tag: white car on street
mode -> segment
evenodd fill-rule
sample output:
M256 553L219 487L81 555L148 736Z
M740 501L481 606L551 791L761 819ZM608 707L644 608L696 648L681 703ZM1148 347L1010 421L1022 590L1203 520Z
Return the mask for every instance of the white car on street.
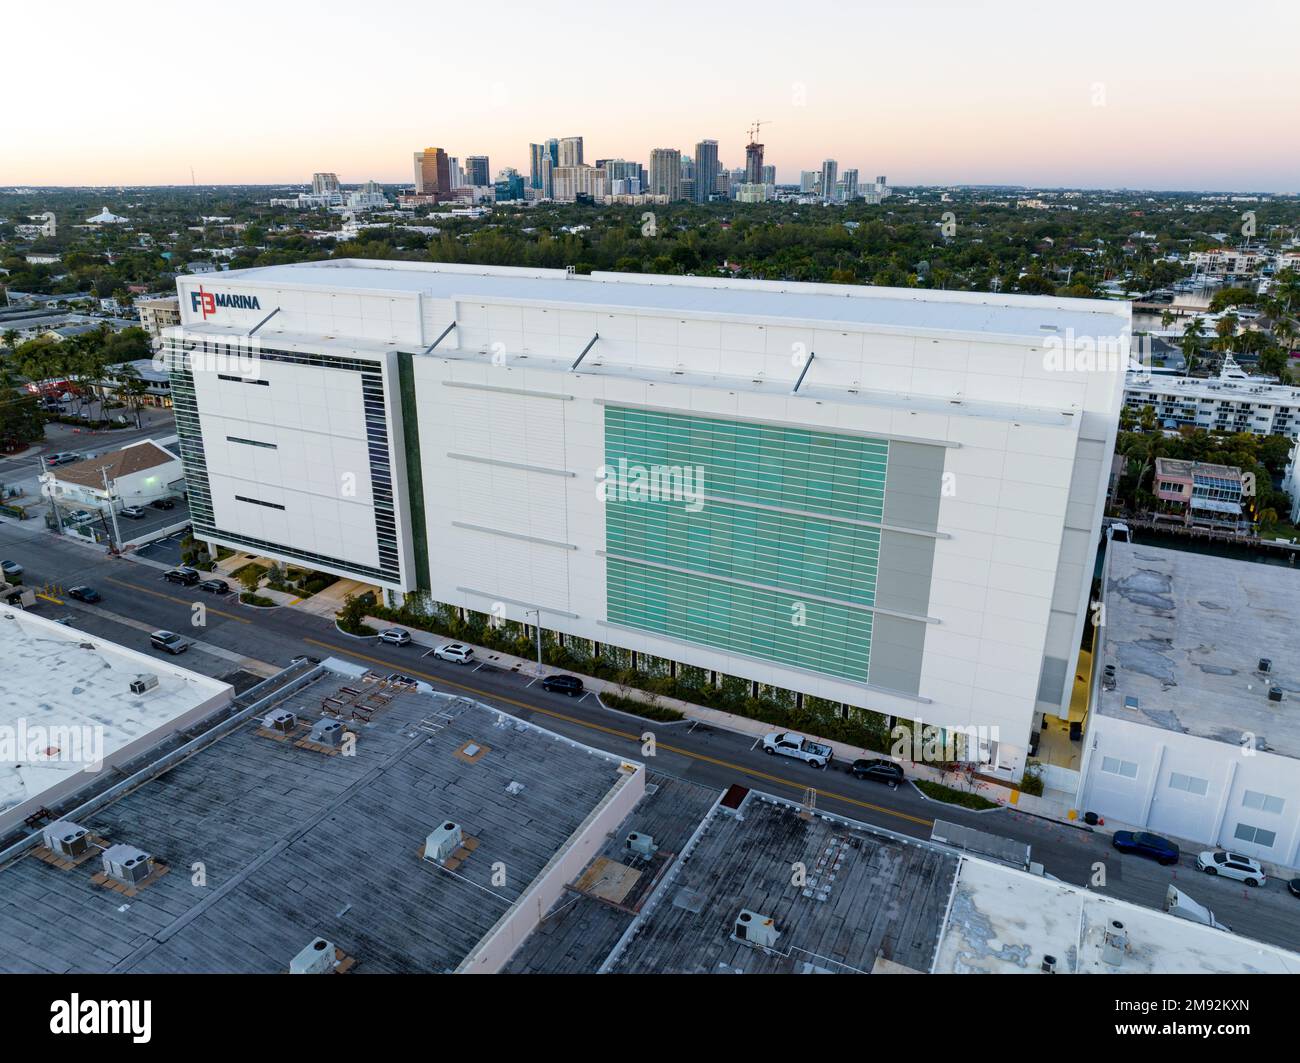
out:
M1267 880L1266 874L1258 861L1250 857L1224 850L1209 850L1200 853L1196 861L1197 869L1211 875L1218 875L1243 882L1250 886L1262 886Z
M764 736L762 740L762 747L765 753L789 756L801 760L816 768L824 768L833 758L833 751L829 746L812 740L793 732L775 732Z
M399 646L403 646L409 644L412 640L410 633L404 629L396 628L389 628L381 631L378 636L378 640L387 643Z
M463 644L451 643L437 647L434 651L434 656L440 659L461 664L468 664L473 656L473 648Z

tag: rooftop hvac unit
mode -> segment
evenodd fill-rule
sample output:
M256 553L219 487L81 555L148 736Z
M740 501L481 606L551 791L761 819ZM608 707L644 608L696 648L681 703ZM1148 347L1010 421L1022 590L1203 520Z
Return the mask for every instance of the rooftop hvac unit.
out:
M630 832L625 838L625 850L647 858L653 856L658 847L655 843L652 836L636 832Z
M1121 966L1128 942L1127 933L1124 924L1117 920L1111 920L1105 930L1103 939L1102 958L1105 963L1112 966Z
M310 735L310 741L315 743L333 748L341 746L344 729L340 721L332 719L321 719L313 725Z
M86 852L90 844L88 831L72 821L60 821L47 825L43 830L43 843L55 855L68 859L76 859Z
M290 966L290 974L324 974L333 972L336 959L336 950L334 944L318 936L292 959Z
M283 709L277 709L267 714L262 721L265 729L287 734L293 731L297 722L296 714L291 711Z
M103 868L108 877L125 886L135 886L150 876L153 870L153 861L152 856L133 846L125 844L115 844L103 853Z
M773 948L780 933L776 928L773 919L746 909L740 912L735 921L732 938L753 947L768 949Z
M1281 687L1276 686L1269 688L1268 695L1268 699L1273 702L1281 702L1285 700L1285 692Z
M1272 664L1271 659L1265 658L1260 658L1258 662L1258 672L1267 674L1267 673L1271 672Z
M141 695L158 686L159 680L157 674L140 674L130 684L130 691L132 694Z
M446 862L463 842L463 833L459 824L449 821L444 821L426 837L425 859L440 863Z
M1047 974L1052 974L1056 973L1057 961L1056 957L1049 954L1045 954L1041 964L1041 972Z

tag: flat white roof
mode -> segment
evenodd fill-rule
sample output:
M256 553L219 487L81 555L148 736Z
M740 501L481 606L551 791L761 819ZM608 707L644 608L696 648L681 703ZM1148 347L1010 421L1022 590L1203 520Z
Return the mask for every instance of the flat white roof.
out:
M1295 632L1300 623L1300 573L1290 567L1112 540L1104 595L1105 617L1101 664L1117 666L1115 689L1098 691L1097 709L1104 716L1238 746L1247 733L1254 735L1257 750L1300 758L1300 717L1295 706L1300 694L1300 676L1295 657ZM1276 685L1286 692L1286 702L1268 701L1268 690ZM1261 657L1272 661L1267 676L1256 671Z
M1130 325L1129 305L1113 301L789 282L756 281L595 272L590 277L566 276L564 271L392 261L332 260L227 271L217 279L223 286L325 288L356 292L422 293L434 298L480 298L506 301L683 313L707 317L768 318L823 322L868 330L873 328L1006 336L1043 341L1072 329L1077 337L1118 338Z
M1045 956L1055 957L1057 973L1142 974L1300 973L1300 954L1060 882L982 860L963 858L937 953L934 973L1039 974ZM1121 923L1125 944L1116 965L1104 960L1104 936L1115 920Z
M102 742L97 751L106 759L213 699L233 691L229 685L19 609L0 610L0 659L5 662L5 682L0 690L0 815L82 774L85 782L92 780L84 759L70 759ZM130 683L143 673L158 676L158 685L140 696L129 691Z

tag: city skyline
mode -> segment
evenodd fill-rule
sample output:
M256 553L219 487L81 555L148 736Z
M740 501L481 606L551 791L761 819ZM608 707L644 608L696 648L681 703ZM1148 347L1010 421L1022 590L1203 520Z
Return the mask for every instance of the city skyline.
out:
M409 183L411 152L431 143L460 158L486 154L494 165L529 172L528 144L553 135L583 136L586 158L648 159L652 148L671 147L690 155L702 139L716 139L721 162L742 167L748 126L761 118L765 158L785 185L828 158L863 172L887 172L898 185L1005 184L1075 187L1296 192L1300 145L1282 135L1300 105L1300 84L1278 77L1298 17L1293 9L1268 9L1269 32L1252 34L1250 50L1213 56L1214 78L1166 79L1144 49L1195 63L1199 4L1182 10L1179 20L1103 3L1089 20L1055 21L1029 6L992 24L952 3L827 8L838 29L790 21L775 35L762 8L742 22L692 7L691 29L666 60L635 15L615 13L596 24L567 27L568 52L584 61L538 67L524 25L503 17L493 28L493 63L471 64L472 42L444 66L434 107L426 99L421 41L439 21L400 2L391 14L414 29L366 56L349 49L333 22L353 9L326 2L320 21L303 27L286 14L238 2L204 31L211 54L239 51L241 76L218 75L173 95L159 94L155 63L103 62L112 53L161 57L176 43L159 4L137 0L123 4L120 19L86 40L60 40L62 60L96 68L102 97L126 105L116 121L93 109L71 83L50 80L50 54L37 48L16 53L7 64L14 85L40 86L34 104L10 115L0 133L0 185L103 185L190 184L222 184L301 183L324 167L346 182ZM654 94L602 91L600 84L655 69ZM15 39L40 36L41 14L18 10L7 17ZM1247 2L1233 16L1263 27L1264 6ZM892 41L899 46L873 50L864 76L863 41ZM133 136L133 111L163 136ZM330 107L302 107L304 94L330 93ZM1049 43L1066 31L1073 42L1067 54ZM298 42L296 62L280 46L289 34Z

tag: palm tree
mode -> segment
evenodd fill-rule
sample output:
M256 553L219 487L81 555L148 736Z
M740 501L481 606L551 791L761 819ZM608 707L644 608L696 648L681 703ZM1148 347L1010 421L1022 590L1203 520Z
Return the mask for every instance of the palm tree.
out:
M1197 356L1202 344L1206 337L1205 324L1203 318L1195 315L1185 328L1180 343L1180 347L1186 362L1185 374L1191 376L1196 363Z

